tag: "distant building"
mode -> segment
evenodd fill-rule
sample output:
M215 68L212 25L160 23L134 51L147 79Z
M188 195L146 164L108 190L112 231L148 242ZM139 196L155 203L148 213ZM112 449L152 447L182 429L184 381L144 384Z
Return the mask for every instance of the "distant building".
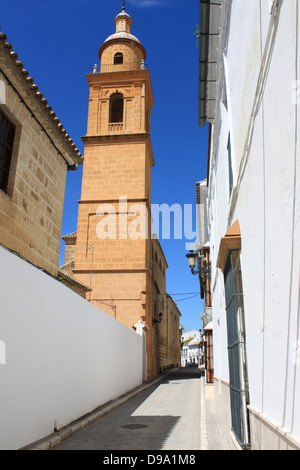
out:
M214 379L213 354L214 356L213 345L213 329L211 321L212 319L212 305L210 269L211 262L210 257L210 245L208 227L208 193L207 180L196 182L196 195L199 237L199 244L197 256L197 268L199 272L200 291L203 302L204 313L203 316L203 330L204 360L206 380L207 383L213 383Z
M5 34L0 33L0 244L20 255L33 264L56 276L58 271L61 231L67 171L76 169L83 161L82 156L31 77L9 43Z
M181 314L176 304L171 297L167 294L166 285L166 276L168 265L161 246L158 240L152 239L152 277L153 281L152 298L152 316L154 363L154 376L166 369L180 365L180 320Z
M191 330L181 334L181 366L184 367L190 363L194 363L200 365L203 353L202 344L202 340L201 335L199 330Z

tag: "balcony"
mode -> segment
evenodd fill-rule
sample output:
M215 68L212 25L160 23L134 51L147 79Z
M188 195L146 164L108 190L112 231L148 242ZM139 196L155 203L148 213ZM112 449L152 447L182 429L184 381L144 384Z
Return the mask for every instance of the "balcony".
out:
M111 132L122 132L123 130L123 122L118 122L120 123L109 123L108 126L108 131Z
M143 61L141 62L128 63L118 64L101 64L100 69L100 73L121 72L127 71L144 70L148 69L148 67ZM99 67L95 65L92 71L92 73L99 73L98 68Z

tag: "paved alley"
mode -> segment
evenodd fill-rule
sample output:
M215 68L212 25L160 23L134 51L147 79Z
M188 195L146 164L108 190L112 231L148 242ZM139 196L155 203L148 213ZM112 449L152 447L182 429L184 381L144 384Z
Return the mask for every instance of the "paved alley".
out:
M208 439L214 439L215 434L222 442L211 442L211 448L235 449L235 447L223 433L212 430L208 421L212 417L212 412L207 416L204 409L205 405L204 394L202 390L204 385L204 380L199 369L187 368L179 368L165 375L160 381L155 383L129 400L72 435L55 446L51 450L174 450L208 450L210 445ZM214 420L213 425L218 427L218 423Z

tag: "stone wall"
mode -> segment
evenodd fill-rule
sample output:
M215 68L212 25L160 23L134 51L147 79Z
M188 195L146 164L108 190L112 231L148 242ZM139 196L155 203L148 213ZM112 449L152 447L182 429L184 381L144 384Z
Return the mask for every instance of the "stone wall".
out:
M58 265L61 229L63 210L67 165L57 151L44 131L25 106L13 88L5 84L4 77L0 74L0 81L4 82L5 94L5 104L1 104L1 110L7 119L16 126L16 130L7 193L0 191L0 243L19 253L32 263L56 275Z

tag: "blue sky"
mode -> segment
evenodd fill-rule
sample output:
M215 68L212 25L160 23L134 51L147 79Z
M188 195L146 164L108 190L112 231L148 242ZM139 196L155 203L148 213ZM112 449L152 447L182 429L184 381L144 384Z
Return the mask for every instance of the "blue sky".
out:
M151 121L151 137L155 161L152 173L152 204L192 204L194 208L194 230L196 230L196 196L195 183L206 178L208 131L198 126L198 52L194 32L199 21L199 0L127 0L126 10L133 19L132 33L141 41L147 52L146 62L150 70L154 99ZM81 139L86 133L88 105L88 87L86 77L95 63L99 63L98 50L107 37L115 32L114 18L122 10L121 0L46 0L42 2L35 0L11 0L1 5L1 31L5 33L18 56L79 149L84 154L84 148ZM187 266L186 253L186 239L176 240L171 236L171 240L160 240L169 265L167 273L167 289L176 301L182 314L181 323L186 330L203 328L199 316L203 314L203 304L200 298L198 276L192 276ZM81 191L82 167L76 172L68 172L62 234L76 231L78 207ZM62 244L61 260L62 265L64 248Z

